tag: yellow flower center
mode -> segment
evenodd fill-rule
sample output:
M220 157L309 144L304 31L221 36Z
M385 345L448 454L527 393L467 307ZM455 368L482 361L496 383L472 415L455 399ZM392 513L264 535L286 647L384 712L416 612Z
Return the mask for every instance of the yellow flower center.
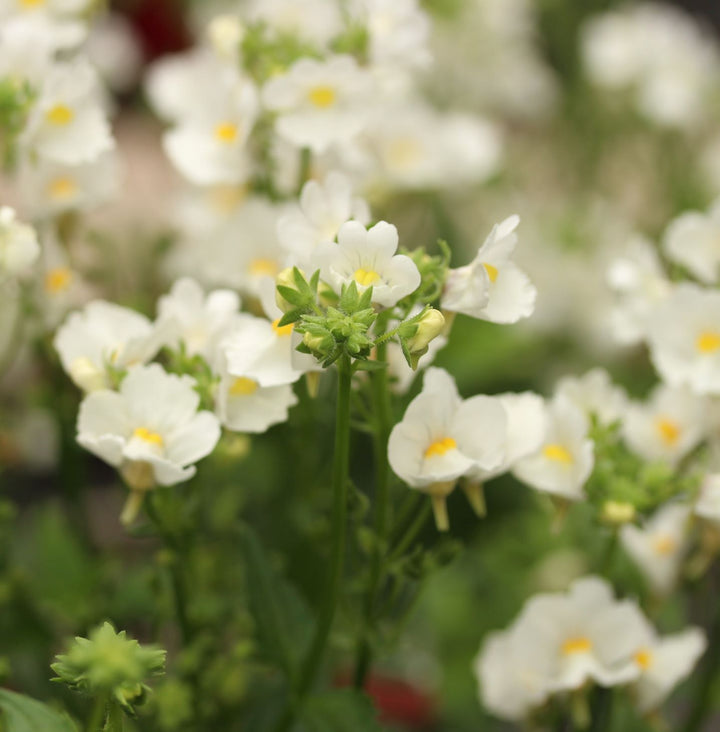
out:
M19 0L20 6L26 9L30 9L38 7L45 4L45 0Z
M51 294L57 294L68 289L73 278L73 273L68 267L59 267L50 270L46 273L44 282L45 290Z
M641 669L648 670L652 665L654 660L652 652L649 649L642 648L636 652L634 656L635 661Z
M720 333L712 331L704 331L696 338L696 348L700 353L707 354L714 353L720 349Z
M77 185L73 179L68 177L60 177L51 181L48 187L48 193L51 199L58 200L64 200L72 197L77 192Z
M157 447L163 447L164 441L161 435L145 427L138 427L133 432L133 436Z
M391 166L400 169L407 169L416 163L421 157L421 147L415 139L411 138L398 138L390 143L387 152L387 159Z
M678 424L674 421L665 417L658 417L655 421L655 425L663 442L669 447L674 446L680 438L681 430Z
M363 268L358 268L354 274L354 278L357 283L363 286L368 286L372 285L380 279L379 274L373 270L367 270Z
M257 277L264 276L270 276L274 277L278 272L278 264L275 260L267 258L257 258L252 261L249 268L250 274Z
M236 377L233 381L229 389L230 396L248 396L254 394L258 388L258 384L255 380L245 377Z
M272 322L272 327L276 334L280 336L289 336L292 332L294 327L292 323L284 326L279 326L280 319L278 318Z
M237 140L239 132L238 125L228 122L224 122L217 125L215 129L215 138L222 143L231 144Z
M563 655L570 655L590 652L593 646L592 641L586 637L581 636L568 639L562 645L562 651Z
M486 271L491 282L493 283L497 280L498 274L498 269L494 266L484 262L484 267Z
M547 444L543 449L543 455L550 460L568 465L572 464L574 460L570 452L563 446L559 444Z
M337 96L336 92L333 87L326 85L322 85L312 88L308 93L308 100L316 107L323 109L329 108L336 102Z
M655 537L652 544L655 553L661 556L667 556L675 552L678 545L676 540L672 536L666 535L660 535Z
M246 198L249 188L245 185L231 186L233 185L217 185L210 190L209 195L209 204L217 211L224 214L228 214L235 210Z
M452 437L445 437L434 442L425 450L425 457L427 458L435 456L441 456L445 454L449 451L457 448L457 443Z
M47 120L52 124L58 126L64 126L70 124L73 120L75 115L72 109L63 104L57 104L47 111L46 116Z

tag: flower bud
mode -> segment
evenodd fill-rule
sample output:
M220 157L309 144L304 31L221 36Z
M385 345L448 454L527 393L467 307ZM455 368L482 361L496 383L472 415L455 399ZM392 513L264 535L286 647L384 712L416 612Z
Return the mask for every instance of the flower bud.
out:
M232 62L237 62L240 51L240 46L245 35L245 28L238 16L231 14L224 14L216 17L210 22L207 28L207 36L214 51L223 59Z
M422 354L426 351L430 342L435 338L442 333L445 325L445 319L442 313L436 309L430 308L424 314L417 324L417 329L414 335L407 339L407 343L408 349L411 354Z
M276 278L276 286L283 286L297 291L297 288L293 272L293 267L287 267L280 272ZM295 307L282 296L276 289L275 294L275 300L278 307L283 313L287 313Z
M636 509L631 503L618 501L608 500L602 506L601 518L607 523L615 525L619 525L631 522L635 519Z
M303 344L314 353L324 353L330 350L333 344L331 336L327 335L315 335L309 332L305 332L303 336Z

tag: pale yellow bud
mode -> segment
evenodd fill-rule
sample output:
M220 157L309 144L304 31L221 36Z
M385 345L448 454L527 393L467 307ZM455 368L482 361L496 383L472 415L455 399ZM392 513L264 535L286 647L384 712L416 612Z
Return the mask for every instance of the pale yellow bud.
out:
M430 342L442 333L445 325L445 319L442 313L434 308L428 309L418 323L417 333L407 340L407 345L411 354L416 353L422 353L426 351Z
M616 525L620 525L634 521L636 510L632 503L608 500L603 504L601 517L605 522Z

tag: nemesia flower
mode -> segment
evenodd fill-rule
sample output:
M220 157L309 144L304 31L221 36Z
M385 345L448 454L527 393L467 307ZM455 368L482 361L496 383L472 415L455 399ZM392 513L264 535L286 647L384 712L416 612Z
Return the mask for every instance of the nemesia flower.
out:
M328 241L334 241L342 224L352 219L366 226L370 219L369 207L363 199L354 196L351 182L344 174L331 171L322 182L310 180L303 187L298 205L278 220L278 237L283 248L292 253L299 267L309 258L320 243Z
M185 277L175 282L168 294L161 297L158 302L158 323L163 330L168 343L174 345L182 343L188 356L201 355L211 363L214 359L219 343L237 323L238 319L248 317L239 313L240 299L235 292L228 290L215 290L206 295L201 286L193 278Z
M351 221L341 225L336 242L324 242L317 247L311 261L314 269L320 269L322 279L330 285L336 293L340 293L341 287L354 281L360 293L364 292L370 285L373 289L372 302L389 308L417 289L421 281L420 273L412 260L408 256L395 254L398 246L398 233L395 226L382 221L368 230L359 222Z
M251 22L262 21L280 34L296 36L305 40L324 46L342 31L343 21L338 4L332 0L306 0L301 5L294 0L250 0L244 11Z
M647 579L654 591L662 595L669 593L676 584L683 561L689 548L688 525L691 510L688 506L670 504L661 508L641 527L627 524L621 528L620 539L625 550Z
M141 493L158 485L167 486L188 480L197 472L194 463L211 453L220 438L220 428L217 418L209 411L197 411L201 399L194 388L196 382L190 376L167 374L159 364L131 366L118 392L107 390L95 391L86 396L80 406L77 439L80 445L111 465L117 467L132 490Z
M263 105L270 111L277 112L276 130L280 136L298 147L309 147L314 153L322 153L333 144L349 140L363 129L372 102L373 82L370 73L360 68L352 57L338 54L323 61L303 58L293 64L287 73L273 77L265 85L262 91Z
M258 112L258 99L254 84L231 68L218 67L215 71L213 78L206 81L199 95L196 91L194 95L197 105L183 116L176 127L165 133L163 141L166 152L177 169L191 182L202 185L222 183L238 183L247 179L249 168L245 144L255 122Z
M690 283L683 283L675 286L671 294L655 309L649 322L647 339L653 364L664 381L673 386L687 386L699 394L720 394L720 309L720 292L703 289Z
M431 59L428 47L430 31L430 19L420 7L417 0L354 0L350 6L350 12L357 22L367 27L369 38L369 54L371 62L378 65L397 65L419 67L427 66Z
M707 412L705 400L695 395L686 388L676 388L660 385L652 393L646 405L634 403L629 406L624 419L622 431L626 443L637 454L647 460L664 460L672 464L676 463L700 443L706 432Z
M717 283L720 272L720 200L705 214L693 211L682 214L671 223L665 233L663 241L664 251L671 260L687 268L694 277L704 284Z
M701 656L707 648L707 637L701 629L692 627L681 632L665 636L659 636L649 624L645 631L638 639L638 648L634 655L634 660L640 670L640 676L632 685L636 706L640 712L647 713L657 709L665 700L675 686L689 676Z
M649 321L658 305L667 297L671 290L671 285L666 276L656 250L652 243L642 237L636 236L628 244L623 255L612 262L607 272L607 284L615 294L616 302L611 315L611 324L614 337L623 344L633 344L643 339L647 332Z
M491 470L497 467L503 458L506 416L500 401L481 395L464 401L460 397L452 377L442 369L430 368L425 373L422 391L409 405L401 422L392 429L388 444L389 463L394 472L411 487L426 492L431 496L439 530L448 529L445 499L459 478L475 468Z
M111 384L108 367L123 369L131 365L149 361L156 353L161 345L160 334L146 317L132 310L105 301L97 300L90 303L80 312L73 312L58 330L53 341L64 369L78 387L86 391L110 388Z
M557 382L555 393L566 397L585 413L589 417L595 416L602 425L609 425L621 419L627 407L627 395L622 388L613 384L607 371L601 368L594 368L581 377L565 376Z
M56 215L70 210L89 210L113 197L119 186L118 160L113 150L102 154L93 161L77 165L68 165L54 162L41 158L37 160L24 160L20 167L18 184L28 209L38 216Z
M625 684L638 678L641 673L634 656L647 623L636 603L628 600L615 600L610 584L597 577L585 577L574 582L567 593L537 595L529 600L509 630L489 637L476 660L475 669L483 701L494 714L507 719L520 719L552 694L578 689L591 680L605 687ZM511 678L518 679L518 700L512 699L514 688Z
M583 498L583 486L591 474L594 464L593 442L588 437L589 423L583 412L564 396L558 396L547 406L546 421L547 425L542 445L538 451L517 461L513 469L513 474L521 481L542 492L546 492L570 500L579 500Z
M97 74L86 61L77 60L54 64L45 77L21 138L21 143L23 147L55 162L73 165L91 161L114 146L109 126L100 103Z
M17 220L15 211L8 207L0 207L0 277L5 274L13 276L21 275L27 272L37 260L40 254L40 248L35 230L30 226Z
M38 14L45 15L56 16L60 18L74 14L78 15L87 10L91 0L0 0L0 18L4 19L9 16L16 14L24 14L31 16Z
M495 226L470 265L449 271L441 301L442 308L498 323L512 323L532 313L537 293L529 278L509 259L517 243L516 229L519 223L519 217L513 216Z

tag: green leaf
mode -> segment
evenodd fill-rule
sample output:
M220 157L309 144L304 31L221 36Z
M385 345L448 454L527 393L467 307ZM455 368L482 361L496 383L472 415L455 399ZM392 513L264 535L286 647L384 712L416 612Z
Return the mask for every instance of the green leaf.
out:
M277 285L277 290L284 299L291 304L300 307L305 307L307 302L307 298L297 290L283 285Z
M29 697L18 694L5 689L0 689L0 710L2 714L0 728L4 732L77 732L77 728L68 717L53 710L46 705Z
M343 689L312 697L304 707L302 715L302 732L380 732L381 728L377 720L377 714L368 697L363 693L350 689Z
M240 541L246 564L247 590L249 601L249 608L255 623L257 639L261 653L268 659L276 663L292 678L303 659L313 633L314 622L306 603L294 587L275 570L256 535L249 527L245 526L240 531Z

